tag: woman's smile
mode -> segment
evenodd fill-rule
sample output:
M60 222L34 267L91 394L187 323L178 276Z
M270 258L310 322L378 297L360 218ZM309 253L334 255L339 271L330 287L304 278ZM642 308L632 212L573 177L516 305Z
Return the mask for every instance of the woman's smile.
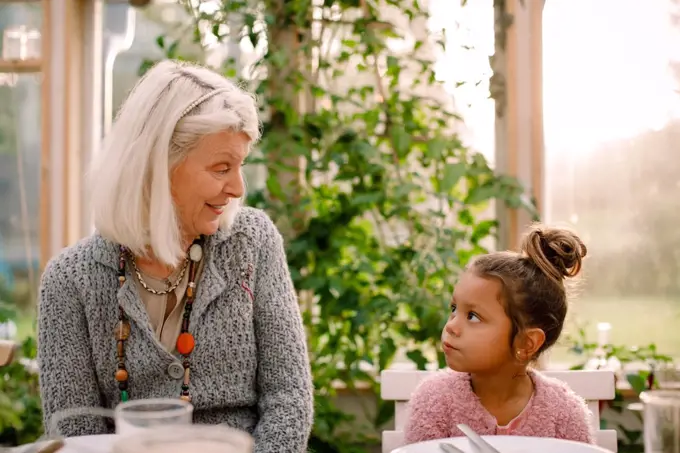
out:
M218 216L222 215L225 209L228 204L228 201L227 203L221 204L219 205L206 203L206 205L214 214Z

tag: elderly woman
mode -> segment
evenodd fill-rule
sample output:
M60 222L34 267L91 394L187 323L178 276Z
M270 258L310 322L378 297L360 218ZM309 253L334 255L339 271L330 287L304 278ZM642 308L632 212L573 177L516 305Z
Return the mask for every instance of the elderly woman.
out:
M131 92L93 165L91 194L96 232L53 258L42 276L39 306L39 359L45 426L56 411L80 407L113 407L122 401L161 397L180 398L193 403L195 423L226 424L253 434L256 453L304 452L312 423L313 395L303 327L279 232L263 211L239 207L244 188L241 166L260 130L254 98L218 74L202 67L165 61L152 68ZM104 433L107 429L102 419L77 417L60 422L60 434L70 436Z

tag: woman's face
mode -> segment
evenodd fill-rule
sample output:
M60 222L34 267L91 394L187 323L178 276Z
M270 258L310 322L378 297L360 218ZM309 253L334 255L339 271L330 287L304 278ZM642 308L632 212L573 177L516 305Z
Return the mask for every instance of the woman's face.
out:
M245 133L225 131L203 137L196 146L170 173L171 192L183 234L189 241L198 234L210 235L216 232L220 224L220 217L232 200L244 196L244 183L241 172L241 167L248 152L249 138Z

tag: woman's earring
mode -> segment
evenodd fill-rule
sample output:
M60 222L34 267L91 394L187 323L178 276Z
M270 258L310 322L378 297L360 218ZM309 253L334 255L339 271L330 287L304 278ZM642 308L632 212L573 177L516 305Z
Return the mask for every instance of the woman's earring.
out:
M515 356L518 362L523 362L521 350L517 349L516 352Z

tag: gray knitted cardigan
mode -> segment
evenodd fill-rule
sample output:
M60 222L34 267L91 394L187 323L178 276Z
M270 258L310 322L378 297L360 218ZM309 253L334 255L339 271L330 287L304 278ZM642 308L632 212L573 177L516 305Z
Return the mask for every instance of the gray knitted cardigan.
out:
M210 424L222 423L247 431L255 437L255 453L295 453L305 451L313 419L313 393L304 333L299 308L287 265L281 235L263 211L243 207L229 232L219 231L206 241L206 261L190 320L190 329L197 344L191 355L191 391L195 423ZM117 245L95 234L64 250L47 265L41 281L38 322L38 355L45 426L55 412L68 408L85 407L113 407L121 401L114 375L116 368L116 343L114 331L120 305L128 315L132 329L126 344L126 363L129 374L130 399L165 397L178 398L182 381L173 370L181 363L178 356L170 353L157 341L131 275L122 288L118 289L117 272L119 249ZM110 430L102 419L89 416L70 418L59 425L60 435L71 436L106 433Z

